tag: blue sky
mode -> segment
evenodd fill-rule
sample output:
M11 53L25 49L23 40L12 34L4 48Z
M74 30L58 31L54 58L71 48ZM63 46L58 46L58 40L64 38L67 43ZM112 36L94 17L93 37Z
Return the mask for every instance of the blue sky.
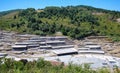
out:
M47 6L65 6L74 5L72 6L81 5L86 5L95 7L100 8L111 10L113 10L120 11L120 0L0 0L0 11L3 11L15 9L20 9L33 8L37 8L35 9L41 8L45 8Z

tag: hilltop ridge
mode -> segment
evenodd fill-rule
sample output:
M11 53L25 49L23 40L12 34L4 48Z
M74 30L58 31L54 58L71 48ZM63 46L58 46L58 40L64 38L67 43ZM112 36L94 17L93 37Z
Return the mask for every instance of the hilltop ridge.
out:
M13 13L16 11L8 12L6 15L4 12L0 13L0 28L1 30L16 31L22 33L28 33L42 35L53 35L57 32L62 32L64 36L65 35L66 35L76 39L81 39L88 36L95 35L102 35L112 37L114 41L118 41L120 40L119 35L120 37L120 23L116 20L120 18L120 12L118 11L113 11L97 8L96 8L89 6L79 5L77 6L57 7L53 6L44 8L45 9L41 9L35 10L34 8L30 8L21 10L18 10L17 13Z

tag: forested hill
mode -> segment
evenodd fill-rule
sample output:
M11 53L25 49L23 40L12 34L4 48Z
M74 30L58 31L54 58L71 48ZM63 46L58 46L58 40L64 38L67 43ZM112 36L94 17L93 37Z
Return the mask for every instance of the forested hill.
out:
M36 10L33 8L29 8L18 12L14 12L3 15L0 18L0 29L3 30L15 31L23 33L29 33L41 35L54 35L55 32L61 32L64 34L62 35L67 35L73 38L79 39L92 35L104 35L112 37L115 37L114 41L115 40L119 40L120 32L120 24L118 20L120 17L120 12L116 11L112 11L103 9L96 8L88 6L83 6L79 5L81 6L76 6L58 7L47 7L43 9L40 9Z
M0 12L0 17L6 15L10 13L21 11L23 10L21 9L14 9L16 10L12 10L4 11Z

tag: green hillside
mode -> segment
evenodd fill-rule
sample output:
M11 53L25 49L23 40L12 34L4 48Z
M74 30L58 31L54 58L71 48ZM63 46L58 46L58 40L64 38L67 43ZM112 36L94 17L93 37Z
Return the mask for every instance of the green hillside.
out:
M16 10L12 10L4 11L0 12L0 17L8 14L13 12L17 12L23 10L21 9L14 9Z
M66 35L76 39L81 39L88 36L93 35L103 35L108 36L113 38L113 40L118 41L120 40L119 35L120 37L120 23L118 22L117 21L118 18L120 18L120 12L116 11L112 11L103 9L95 8L94 7L79 5L81 6L76 6L58 7L47 7L43 9L41 9L35 10L34 8L30 8L20 11L16 13L14 13L14 12L3 15L0 18L0 29L3 30L16 31L22 33L29 33L41 35L54 35L55 32L59 32L58 31L63 33L63 35Z

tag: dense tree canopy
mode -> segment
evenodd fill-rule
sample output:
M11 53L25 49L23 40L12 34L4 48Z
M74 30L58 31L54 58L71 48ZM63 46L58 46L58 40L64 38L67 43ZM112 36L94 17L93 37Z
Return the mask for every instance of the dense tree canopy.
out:
M58 31L63 33L63 34L71 37L77 39L81 39L88 36L93 35L104 35L112 37L116 37L120 36L120 23L117 22L116 19L120 18L120 12L116 11L104 10L105 9L93 8L94 7L79 5L81 6L73 6L61 7L57 7L51 6L53 7L47 7L43 9L40 9L36 10L33 8L29 8L18 12L20 13L12 15L10 14L4 15L0 17L0 28L6 30L28 33L30 33L42 35L51 35Z

